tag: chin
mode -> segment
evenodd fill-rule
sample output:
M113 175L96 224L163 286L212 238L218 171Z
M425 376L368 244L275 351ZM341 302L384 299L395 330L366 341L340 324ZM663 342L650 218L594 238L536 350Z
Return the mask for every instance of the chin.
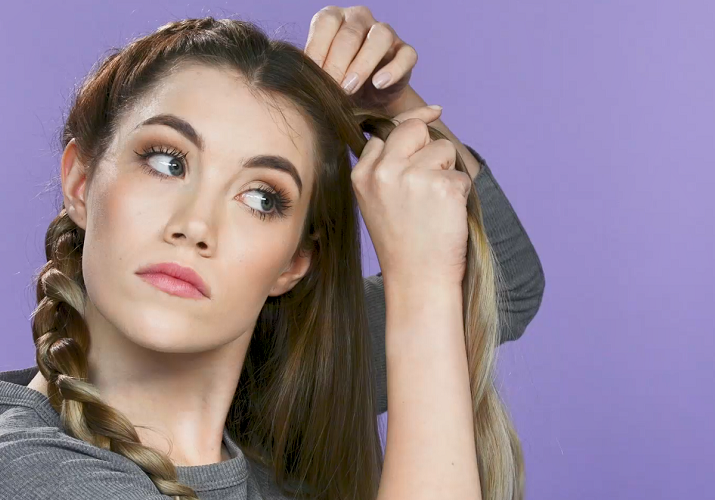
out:
M185 316L180 310L172 311L166 307L152 306L144 304L140 310L136 310L131 314L132 319L124 333L131 341L148 350L165 353L197 353L212 350L215 346L215 342L211 342L206 336L207 330Z

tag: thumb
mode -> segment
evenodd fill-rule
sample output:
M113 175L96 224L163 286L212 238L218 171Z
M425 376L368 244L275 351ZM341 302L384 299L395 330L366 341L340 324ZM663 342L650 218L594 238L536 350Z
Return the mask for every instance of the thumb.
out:
M352 169L351 177L354 184L362 182L362 179L374 170L375 164L384 150L385 144L378 136L372 136L364 147L357 162Z
M426 123L430 123L436 120L441 116L442 110L441 106L434 107L428 106L422 106L420 107L414 108L397 115L392 119L398 122L398 124L411 118L416 118L420 119Z

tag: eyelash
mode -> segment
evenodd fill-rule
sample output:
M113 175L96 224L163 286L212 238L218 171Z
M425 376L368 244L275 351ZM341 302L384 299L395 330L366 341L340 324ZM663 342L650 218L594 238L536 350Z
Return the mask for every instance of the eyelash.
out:
M259 217L263 220L267 217L271 220L275 218L285 218L287 210L291 207L291 200L287 192L281 188L266 183L267 188L259 188L251 189L251 191L257 191L273 199L274 203L274 211L268 213L259 211L249 206L252 214ZM173 147L159 146L151 146L139 152L134 151L137 156L146 161L150 158L156 155L165 155L173 157L178 160L186 172L187 167L186 160L188 153ZM157 177L161 180L172 178L173 177L162 173L153 168L147 163L142 163L141 168L149 174Z

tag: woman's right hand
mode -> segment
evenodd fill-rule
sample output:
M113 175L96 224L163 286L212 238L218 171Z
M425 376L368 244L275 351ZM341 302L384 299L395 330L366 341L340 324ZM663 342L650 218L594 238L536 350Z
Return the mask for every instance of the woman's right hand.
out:
M468 229L466 203L473 182L469 174L455 169L456 149L453 143L447 139L431 140L426 123L439 118L439 111L423 106L394 117L399 123L384 142L375 136L369 140L351 174L352 182L362 216L376 251L384 281L386 292L393 282L400 282L399 287L442 284L461 285L465 273Z

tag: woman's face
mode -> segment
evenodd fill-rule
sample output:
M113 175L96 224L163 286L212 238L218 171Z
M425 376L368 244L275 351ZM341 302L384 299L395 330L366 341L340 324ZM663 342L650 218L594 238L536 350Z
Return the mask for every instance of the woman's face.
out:
M296 254L314 179L313 137L308 122L284 100L278 100L280 110L249 92L238 73L193 63L167 75L159 86L123 117L113 141L86 190L79 162L70 145L63 156L63 185L65 203L73 220L86 231L82 267L90 303L106 320L136 344L161 352L199 352L215 348L249 334L268 295L279 295L290 289L306 272L310 259ZM179 297L160 290L135 273L144 266L172 262L194 269L211 289L209 297L193 298ZM286 169L293 170L299 182Z

